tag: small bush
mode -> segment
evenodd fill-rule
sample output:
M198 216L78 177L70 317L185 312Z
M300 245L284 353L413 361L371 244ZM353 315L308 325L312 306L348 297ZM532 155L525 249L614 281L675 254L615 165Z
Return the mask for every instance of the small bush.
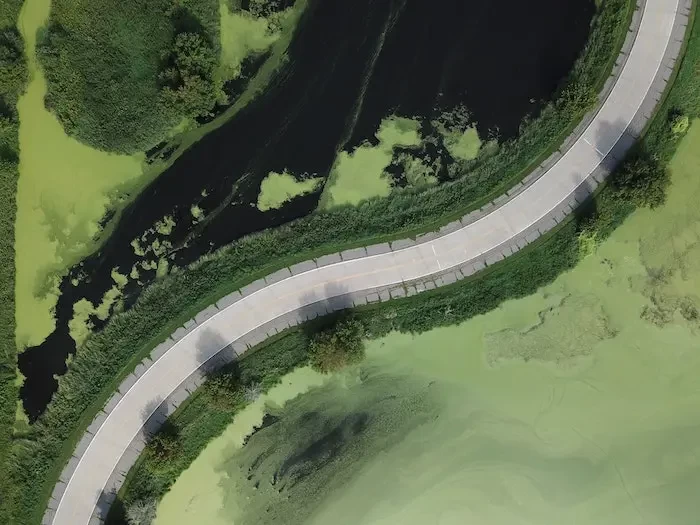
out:
M207 394L215 405L224 410L229 410L234 408L243 404L246 398L244 389L243 391L238 380L232 372L228 371L224 371L214 375L207 381L206 388Z
M126 511L126 518L129 525L150 525L156 517L156 513L157 501L154 499L149 499L147 500L141 500L129 505Z
M678 115L671 121L671 130L674 135L680 135L686 133L689 127L690 123L689 119L687 115Z
M667 188L670 183L670 176L667 168L656 159L648 155L639 155L626 162L616 173L612 180L613 186L620 197L638 207L654 208L664 203Z
M349 319L340 321L334 326L315 335L311 341L309 350L311 366L322 373L336 372L349 365L360 362L364 357L364 344L365 330L363 325L358 319Z
M159 466L167 464L178 452L180 448L179 435L179 429L174 425L168 421L167 421L148 443L147 450L151 457L155 460L154 463Z

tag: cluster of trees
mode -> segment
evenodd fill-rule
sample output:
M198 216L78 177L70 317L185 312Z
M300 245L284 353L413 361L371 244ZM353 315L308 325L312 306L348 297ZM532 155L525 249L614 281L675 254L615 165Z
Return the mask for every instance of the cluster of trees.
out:
M175 36L172 50L166 67L159 76L162 86L161 91L164 103L172 110L178 114L193 118L208 116L216 105L226 103L226 97L222 89L223 83L217 72L218 68L218 57L214 48L202 33L182 32Z
M48 84L46 105L56 114L67 133L87 144L100 149L122 153L145 151L161 141L183 116L198 115L212 108L218 91L211 64L216 61L219 38L219 0L150 0L145 10L143 0L93 0L81 3L70 0L53 0L48 28L39 35L38 53Z
M350 365L358 363L364 358L365 352L364 340L366 336L364 324L356 318L348 318L337 322L333 326L314 335L309 346L309 355L311 366L318 371L324 373L336 372Z

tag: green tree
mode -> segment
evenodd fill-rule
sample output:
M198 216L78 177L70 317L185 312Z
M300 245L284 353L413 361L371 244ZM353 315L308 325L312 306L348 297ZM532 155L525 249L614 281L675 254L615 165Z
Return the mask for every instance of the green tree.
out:
M364 326L359 320L350 318L339 322L334 326L315 335L311 341L309 349L311 366L322 373L329 373L337 371L349 365L360 362L364 357L364 343L365 331Z
M223 97L221 82L217 75L217 64L218 60L214 50L207 40L201 34L184 32L176 36L171 56L171 65L160 74L160 79L163 84L162 92L164 103L179 113L192 118L207 115Z
M670 181L668 170L653 157L642 155L638 155L627 162L617 171L613 178L612 182L618 196L629 201L637 207L655 208L665 202L666 191Z
M225 410L231 410L243 404L246 398L244 389L240 385L234 374L227 371L216 373L209 378L206 383L206 392L211 399L213 404L219 408Z

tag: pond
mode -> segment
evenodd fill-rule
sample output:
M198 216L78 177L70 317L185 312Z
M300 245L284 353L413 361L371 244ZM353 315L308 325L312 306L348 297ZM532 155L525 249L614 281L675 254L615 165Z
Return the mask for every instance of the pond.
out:
M212 131L187 150L124 211L116 228L99 252L76 265L60 285L60 296L55 307L55 330L41 343L27 349L20 357L20 369L27 379L20 393L31 420L44 410L57 385L54 375L64 373L66 357L75 350L75 341L85 338L85 326L99 328L105 316L89 315L88 302L110 315L114 307L129 306L148 283L174 266L181 266L244 235L285 223L314 211L318 205L323 184L287 202L257 207L261 183L273 172L308 179L327 178L337 160L362 144L377 145L377 134L384 120L391 117L430 119L458 107L477 132L462 145L456 136L455 147L471 155L482 139L514 137L522 120L549 99L584 47L595 8L593 0L560 1L556 0L486 2L457 0L309 1L291 42L285 67L266 91L219 128ZM356 202L358 198L344 179L342 187L325 201ZM423 166L416 166L411 179L422 185L436 182ZM385 194L388 188L380 174L367 185L376 195Z
M639 210L574 269L530 297L507 302L498 309L457 326L433 330L418 336L395 334L370 343L365 363L334 377L314 377L301 370L287 377L266 408L261 400L211 443L175 484L159 506L156 524L344 524L495 523L530 524L589 523L617 525L644 523L688 525L697 518L697 492L700 487L700 390L697 379L700 375L700 211L696 205L700 192L700 125L696 122L671 163L673 182L666 205L654 211ZM265 413L269 413L265 426L253 432Z

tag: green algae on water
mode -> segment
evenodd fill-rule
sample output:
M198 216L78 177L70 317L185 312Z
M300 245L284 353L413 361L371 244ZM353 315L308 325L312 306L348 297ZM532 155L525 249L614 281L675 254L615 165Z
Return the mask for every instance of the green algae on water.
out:
M391 192L391 179L384 171L390 164L396 147L418 147L422 140L419 130L420 122L412 119L394 116L383 119L376 134L378 142L376 146L369 144L361 145L351 152L341 152L337 158L321 200L321 207L326 208L344 204L356 204L368 198L386 196Z
M225 0L220 0L221 42L221 63L224 71L223 76L228 79L233 79L240 76L242 63L251 53L260 53L267 50L279 37L279 32L270 31L268 20L264 18L257 18L246 11L231 12Z
M166 497L174 502L186 498L192 505L183 511L182 506L164 504L160 506L154 525L164 524L171 525L182 523L200 522L209 525L222 525L230 522L218 517L218 505L225 496L222 483L225 475L219 468L222 455L226 457L241 448L254 430L262 424L264 415L271 410L279 410L290 400L327 381L326 377L307 367L298 369L284 377L282 381L267 393L261 396L236 415L234 421L219 438L211 442L198 458L172 488ZM210 509L205 514L201 513L205 509Z
M267 211L271 209L277 209L287 202L298 196L304 195L313 191L317 188L322 179L318 178L308 178L300 181L286 171L282 173L271 172L262 182L260 191L257 202L257 208L261 211Z
M100 231L99 223L118 198L120 188L142 176L143 155L129 156L110 154L89 147L67 136L56 117L45 108L46 80L36 58L36 35L49 16L50 0L26 0L20 13L19 27L24 38L30 81L18 103L20 154L16 227L16 300L17 342L20 347L39 344L54 328L53 309L57 301L59 275L93 249Z
M157 523L180 524L200 521L217 525L272 524L404 525L482 523L549 525L568 523L627 525L646 523L686 525L697 520L697 496L700 485L700 388L699 318L696 314L700 295L700 177L700 126L695 122L670 165L673 181L666 205L655 210L639 210L574 268L533 295L504 303L499 308L461 324L416 335L394 333L368 344L366 361L270 412L268 424L250 437L243 448L239 439L218 438L183 474L159 506Z

